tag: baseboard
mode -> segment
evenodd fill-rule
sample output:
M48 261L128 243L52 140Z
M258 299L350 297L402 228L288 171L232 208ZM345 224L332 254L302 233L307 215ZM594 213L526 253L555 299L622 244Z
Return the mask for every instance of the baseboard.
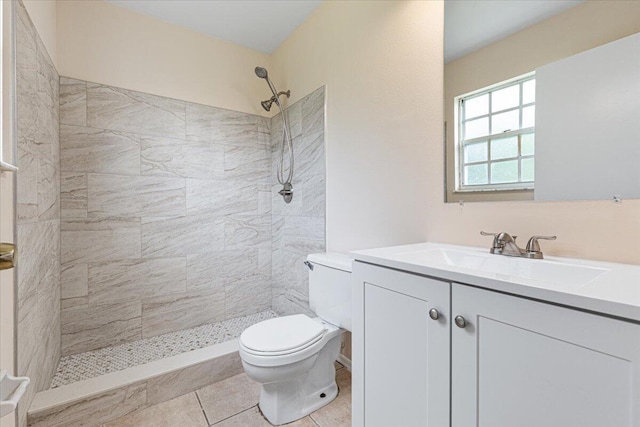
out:
M349 359L345 356L343 354L339 354L337 361L343 365L350 373L352 364L350 359Z

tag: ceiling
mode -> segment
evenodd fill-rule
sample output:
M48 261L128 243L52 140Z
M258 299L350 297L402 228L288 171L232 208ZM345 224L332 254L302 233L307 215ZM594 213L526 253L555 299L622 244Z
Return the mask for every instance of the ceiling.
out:
M488 45L577 5L584 1L553 0L445 0L445 36L444 49L445 63L452 61Z
M106 0L112 3L167 22L185 27L196 31L266 53L272 53L307 17L314 10L319 6L322 0L164 0Z
M106 0L111 3L174 24L235 43L270 55L319 5L323 0L119 0ZM445 63L461 57L583 2L582 0L445 0Z

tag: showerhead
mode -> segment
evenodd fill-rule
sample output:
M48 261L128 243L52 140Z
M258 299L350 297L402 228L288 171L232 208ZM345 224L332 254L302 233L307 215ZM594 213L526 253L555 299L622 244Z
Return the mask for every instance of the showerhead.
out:
M270 111L273 101L274 103L273 99L268 99L270 100L261 101L261 104L263 108L267 111Z
M260 78L267 79L268 77L268 73L266 69L258 66L258 67L255 68L255 74Z

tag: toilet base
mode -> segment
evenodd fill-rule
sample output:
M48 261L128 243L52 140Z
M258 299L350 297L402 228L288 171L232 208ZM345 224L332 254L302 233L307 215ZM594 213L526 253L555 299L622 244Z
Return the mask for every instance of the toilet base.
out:
M279 425L289 423L304 417L331 402L339 394L335 378L335 367L334 363L339 354L341 339L340 334L329 340L318 354L313 367L299 377L284 381L263 384L260 396L259 406L263 414L272 425Z

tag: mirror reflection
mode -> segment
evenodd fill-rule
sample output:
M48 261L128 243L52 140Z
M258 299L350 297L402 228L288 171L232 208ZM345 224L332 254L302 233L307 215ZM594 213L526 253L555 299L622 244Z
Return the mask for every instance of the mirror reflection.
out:
M446 198L448 202L523 200L572 200L640 197L640 141L636 125L640 117L640 25L640 2L614 1L469 1L445 0L445 72Z

